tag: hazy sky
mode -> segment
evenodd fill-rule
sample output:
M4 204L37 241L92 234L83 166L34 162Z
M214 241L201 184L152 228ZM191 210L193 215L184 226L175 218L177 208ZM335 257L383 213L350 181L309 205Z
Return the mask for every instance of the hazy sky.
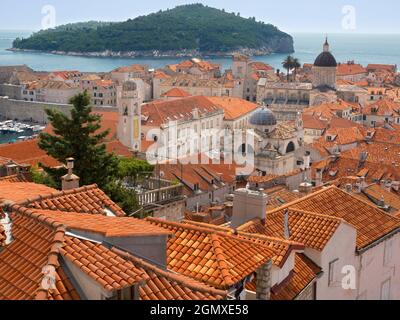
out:
M0 29L14 30L19 29L37 30L41 28L43 16L42 9L45 5L51 5L55 8L57 25L73 22L93 20L112 21L120 21L157 11L163 9L172 8L177 5L182 4L198 2L214 7L224 9L229 12L240 12L243 17L255 17L259 20L271 23L288 32L316 32L331 33L335 32L380 33L400 33L400 21L397 17L400 12L400 2L396 0L382 0L378 1L360 0L294 0L290 1L268 0L197 0L188 1L182 0L97 0L0 0Z

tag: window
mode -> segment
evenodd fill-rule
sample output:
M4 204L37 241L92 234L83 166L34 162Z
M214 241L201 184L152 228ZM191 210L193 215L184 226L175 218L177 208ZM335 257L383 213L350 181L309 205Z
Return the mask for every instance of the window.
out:
M335 283L336 279L336 276L338 264L339 259L337 259L329 263L329 282L329 286L331 286Z
M381 284L381 300L390 300L390 291L391 283L390 279Z

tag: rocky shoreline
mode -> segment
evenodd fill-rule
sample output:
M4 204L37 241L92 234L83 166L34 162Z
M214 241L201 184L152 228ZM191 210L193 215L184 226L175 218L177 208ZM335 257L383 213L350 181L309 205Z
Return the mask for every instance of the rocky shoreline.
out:
M198 50L160 51L156 50L152 51L141 51L119 52L115 52L110 50L106 50L101 52L76 52L54 51L47 51L27 49L11 48L7 51L18 52L45 53L59 55L63 55L81 57L111 58L135 58L139 57L162 58L182 58L205 57L220 57L222 58L231 57L235 54L244 54L250 56L263 56L278 53L268 48L260 48L256 49L252 48L242 48L226 52L201 52ZM278 52L281 53L293 53L290 48L287 52Z

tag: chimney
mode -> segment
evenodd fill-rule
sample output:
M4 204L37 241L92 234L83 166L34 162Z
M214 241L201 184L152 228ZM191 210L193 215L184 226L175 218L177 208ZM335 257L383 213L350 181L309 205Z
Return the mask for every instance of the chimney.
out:
M285 210L284 223L284 235L286 240L288 240L290 239L290 235L289 218L289 210L287 209Z
M322 169L317 169L316 172L315 181L316 187L318 187L322 185L323 183L323 173Z
M269 260L257 270L256 289L256 300L270 300L271 290L271 285L272 283L271 276L272 260Z
M299 187L299 192L304 194L307 195L311 193L312 193L313 186L310 182L306 181L302 183L301 183Z
M257 218L265 221L268 198L267 194L265 194L263 188L258 191L254 191L246 189L239 189L235 191L233 207L233 211L232 222L231 226L235 228L242 225L247 222Z
M352 193L353 186L351 185L353 184L346 184L345 188L347 193Z
M79 182L80 178L77 176L73 174L74 162L74 158L67 158L66 161L67 161L67 165L68 173L60 179L62 179L62 190L64 191L79 188Z

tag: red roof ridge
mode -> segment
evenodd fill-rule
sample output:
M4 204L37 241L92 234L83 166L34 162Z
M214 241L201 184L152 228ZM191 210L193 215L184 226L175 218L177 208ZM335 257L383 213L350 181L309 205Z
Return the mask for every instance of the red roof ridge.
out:
M181 223L201 227L212 229L218 231L230 233L230 232L233 233L234 231L235 230L227 226L226 227L218 225L215 225L207 223L195 221L187 220L185 219L181 221Z
M295 200L291 202L285 204L267 213L271 214L286 208L289 208L294 205L307 199L314 197L315 195L323 193L331 189L338 189L336 186L332 185L333 186L326 187L321 189L306 196ZM296 208L295 210L297 210Z
M52 218L44 216L45 215L40 214L37 210L25 207L18 204L13 204L9 206L12 211L24 216L27 217L34 219L40 223L47 226L48 227L54 229L56 229L60 227L64 227L65 229L65 225Z
M395 217L391 214L383 210L378 208L377 206L372 204L372 203L367 201L367 200L357 197L354 195L350 193L348 193L344 190L335 186L335 189L339 190L340 192L345 194L353 198L354 199L359 200L357 201L362 202L366 205L374 209L379 211L383 214L391 218ZM400 229L400 226L399 227Z
M227 295L227 291L219 290L196 281L179 274L174 273L170 271L165 271L151 264L146 262L143 260L136 257L129 253L113 247L111 251L120 256L124 259L129 261L135 264L138 264L142 269L149 270L157 274L168 278L193 290L204 292L211 294L226 297Z
M200 226L191 224L187 224L176 222L168 221L157 218L148 217L144 220L150 221L148 222L161 225L167 225L178 228L190 229L196 231L198 231L210 234L219 234L224 236L228 236L227 232L217 231L215 229L207 227L208 226Z
M40 195L36 197L28 199L18 202L18 204L23 206L31 203L44 200L51 199L62 196L74 194L84 191L92 190L98 188L97 184L92 184L94 185L83 186L78 188L67 190L62 190L51 193L50 194Z
M323 218L327 220L337 221L338 222L347 224L352 225L350 224L342 218L340 218L328 215L321 214L309 211L299 209L291 207L286 208L290 211L297 213L308 215L311 215L317 217ZM277 214L284 209L282 208L278 208L275 210L267 214L267 218L268 220L268 215Z
M234 282L229 271L229 267L226 262L224 252L221 246L220 240L217 234L212 234L211 233L210 238L212 242L212 247L214 251L219 269L222 276L226 284L233 284Z
M33 211L28 208L22 207L18 205L13 205L11 208L13 212L37 221L38 223L43 225L54 231L54 235L52 241L52 245L47 255L48 256L47 263L42 267L44 268L49 267L50 273L52 268L57 269L60 265L58 257L60 250L64 244L64 239L66 228L63 224L59 223L53 219L45 217ZM51 288L45 289L42 284L47 276L49 276L44 273L38 289L35 296L35 300L45 300L49 299ZM53 274L55 280L56 276L57 275Z
M303 249L306 247L302 243L290 240L269 236L268 236L261 234L254 233L250 233L243 231L239 231L239 235L253 238L257 238L261 240L264 240L272 242L278 244L283 244L289 246L297 247L299 249Z

